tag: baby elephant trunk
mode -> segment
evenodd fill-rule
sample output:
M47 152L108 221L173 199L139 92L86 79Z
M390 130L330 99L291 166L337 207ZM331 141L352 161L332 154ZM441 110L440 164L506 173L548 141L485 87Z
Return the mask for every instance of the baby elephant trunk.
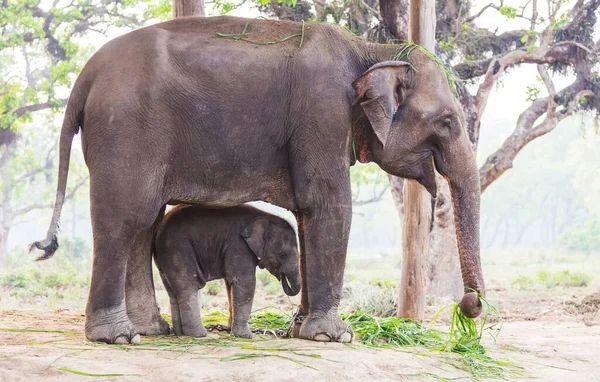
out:
M300 292L301 288L301 283L299 273L295 273L291 275L283 274L281 280L282 286L285 293L290 296L295 296Z

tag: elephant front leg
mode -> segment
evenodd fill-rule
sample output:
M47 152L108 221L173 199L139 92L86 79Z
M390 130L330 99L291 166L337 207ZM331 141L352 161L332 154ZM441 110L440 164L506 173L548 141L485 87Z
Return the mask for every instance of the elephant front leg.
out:
M301 251L301 266L303 282L302 299L299 314L307 314L302 322L295 325L292 335L301 338L320 341L350 342L354 336L351 327L339 318L338 307L341 299L347 246L351 220L351 204L350 195L346 199L342 192L341 196L330 195L329 200L324 199L322 194L312 199L310 204L299 212L299 232Z
M240 278L234 278L231 287L231 302L230 307L232 307L233 313L233 320L232 333L234 336L246 338L252 338L252 333L249 327L248 323L251 313L256 281L255 278L255 274Z
M144 232L135 243L132 249L127 266L126 287L126 296L127 312L132 323L136 331L142 335L156 335L169 334L169 326L165 319L161 316L156 300L152 268L152 242L158 226L164 214L164 206L160 212L158 217L152 227Z
M290 334L294 338L300 338L300 329L304 320L308 314L308 293L306 271L306 259L304 255L304 232L302 227L304 227L304 222L302 214L296 211L295 215L299 229L298 231L300 251L299 250L300 264L300 273L302 286L301 291L301 302L298 311L295 315Z

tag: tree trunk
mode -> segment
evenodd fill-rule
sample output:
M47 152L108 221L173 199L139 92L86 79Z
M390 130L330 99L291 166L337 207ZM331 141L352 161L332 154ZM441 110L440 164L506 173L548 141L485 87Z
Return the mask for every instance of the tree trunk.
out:
M407 11L409 7L409 0L380 0L379 3L383 26L386 28L394 39L403 40L408 40L409 22L409 14Z
M201 17L205 16L204 5L204 0L172 0L173 18L197 16Z
M10 226L7 228L3 226L0 226L0 268L3 268L5 265L8 252L8 246L7 248L8 241L8 237L10 230Z
M398 310L398 316L417 319L422 321L424 317L425 305L429 240L429 232L431 216L431 196L419 183L413 180L405 180L403 192L404 200L403 249L402 272ZM410 5L410 39L431 51L435 50L435 0L413 0Z

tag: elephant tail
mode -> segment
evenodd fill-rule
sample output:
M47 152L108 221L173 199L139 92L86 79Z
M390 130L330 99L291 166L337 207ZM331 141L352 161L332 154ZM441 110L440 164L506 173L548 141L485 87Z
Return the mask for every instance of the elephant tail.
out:
M49 229L44 240L34 242L29 245L29 252L36 248L45 252L37 258L36 261L45 260L51 258L59 247L57 237L59 230L59 221L62 208L65 198L71 150L74 135L79 131L81 124L86 97L76 90L77 88L77 82L67 103L64 119L60 134L59 149L59 161L58 182L56 196L53 213Z

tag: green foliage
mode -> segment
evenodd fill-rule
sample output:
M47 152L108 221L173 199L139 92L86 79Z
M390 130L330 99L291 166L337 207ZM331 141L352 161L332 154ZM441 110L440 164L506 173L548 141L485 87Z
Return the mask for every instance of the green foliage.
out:
M0 61L5 65L0 65L0 102L0 128L18 128L18 123L30 120L30 115L17 116L17 110L28 105L46 102L52 105L63 104L56 95L61 87L67 90L91 52L89 46L81 45L81 37L114 27L132 28L142 26L146 20L166 19L170 11L170 2L159 0L132 0L124 1L78 0L68 3L54 5L49 9L39 0L17 0L6 3L0 10L0 22L3 32L3 38L0 44ZM138 17L139 13L144 15L143 20Z
M567 13L561 13L558 18L554 19L550 24L550 28L556 31L563 27L566 24L567 20Z
M59 254L67 260L73 262L79 262L83 260L91 258L92 250L89 244L86 240L81 237L76 236L76 237L65 236L61 237L60 250Z
M203 292L213 296L217 295L223 291L224 287L224 281L222 280L215 280L207 282L207 283L203 289Z
M279 284L275 283L272 283L265 286L265 292L266 294L271 296L276 295L282 290Z
M559 239L559 243L570 250L581 251L589 254L592 251L596 251L600 250L600 220L597 215L579 224L576 224L565 230L561 235Z
M277 283L277 279L269 272L265 269L257 269L256 273L256 277L257 281L261 284L258 285L267 286L271 284L275 283Z
M555 272L550 272L543 270L541 270L536 273L536 277L532 278L522 275L515 277L511 284L521 290L528 290L535 289L539 287L549 289L557 287L584 287L589 285L593 278L591 275L581 272L573 272L566 270Z
M84 64L91 55L106 39L105 35L142 26L147 23L167 19L171 12L171 2L167 0L130 0L116 1L94 0L75 0L68 2L45 3L40 0L8 0L0 9L0 26L2 30L2 39L0 43L0 129L11 129L14 133L9 140L0 142L0 145L12 143L0 155L0 209L11 212L0 216L2 226L9 229L31 210L48 207L54 199L56 145L61 116L59 112L64 105L74 80ZM72 189L73 184L83 184L86 173L80 156L74 155L71 163L68 194ZM85 192L78 192L76 196L83 196Z
M352 200L355 202L360 202L365 200L370 200L377 199L377 196L381 194L389 184L386 174L374 163L365 164L357 163L350 168L350 172L352 191Z
M89 283L88 275L81 275L69 262L64 262L59 266L52 266L36 264L29 264L0 274L0 287L9 288L9 292L10 296L23 298L44 297L48 297L63 298L62 291L69 288L79 288L86 287Z
M537 85L527 85L526 88L526 100L527 102L531 102L537 99L541 91L540 87Z
M581 287L589 285L589 284L593 277L590 275L580 272L571 272L567 270L554 273L543 271L538 271L536 276L538 281L547 288L552 288L557 286L572 287Z
M579 120L572 117L560 123L552 133L538 138L527 145L515 159L513 169L503 174L500 180L493 183L482 195L482 246L514 246L523 245L549 246L554 244L564 230L587 220L591 211L600 214L600 206L597 202L597 196L600 192L600 158L597 154L600 138L591 133L581 138L582 127L589 130L592 125L591 119ZM492 121L489 126L487 139L482 140L478 152L478 163L485 163L486 156L500 147L509 133L505 121Z
M499 8L499 10L500 14L510 19L512 19L516 18L517 14L517 9L513 7L505 6L503 6Z

